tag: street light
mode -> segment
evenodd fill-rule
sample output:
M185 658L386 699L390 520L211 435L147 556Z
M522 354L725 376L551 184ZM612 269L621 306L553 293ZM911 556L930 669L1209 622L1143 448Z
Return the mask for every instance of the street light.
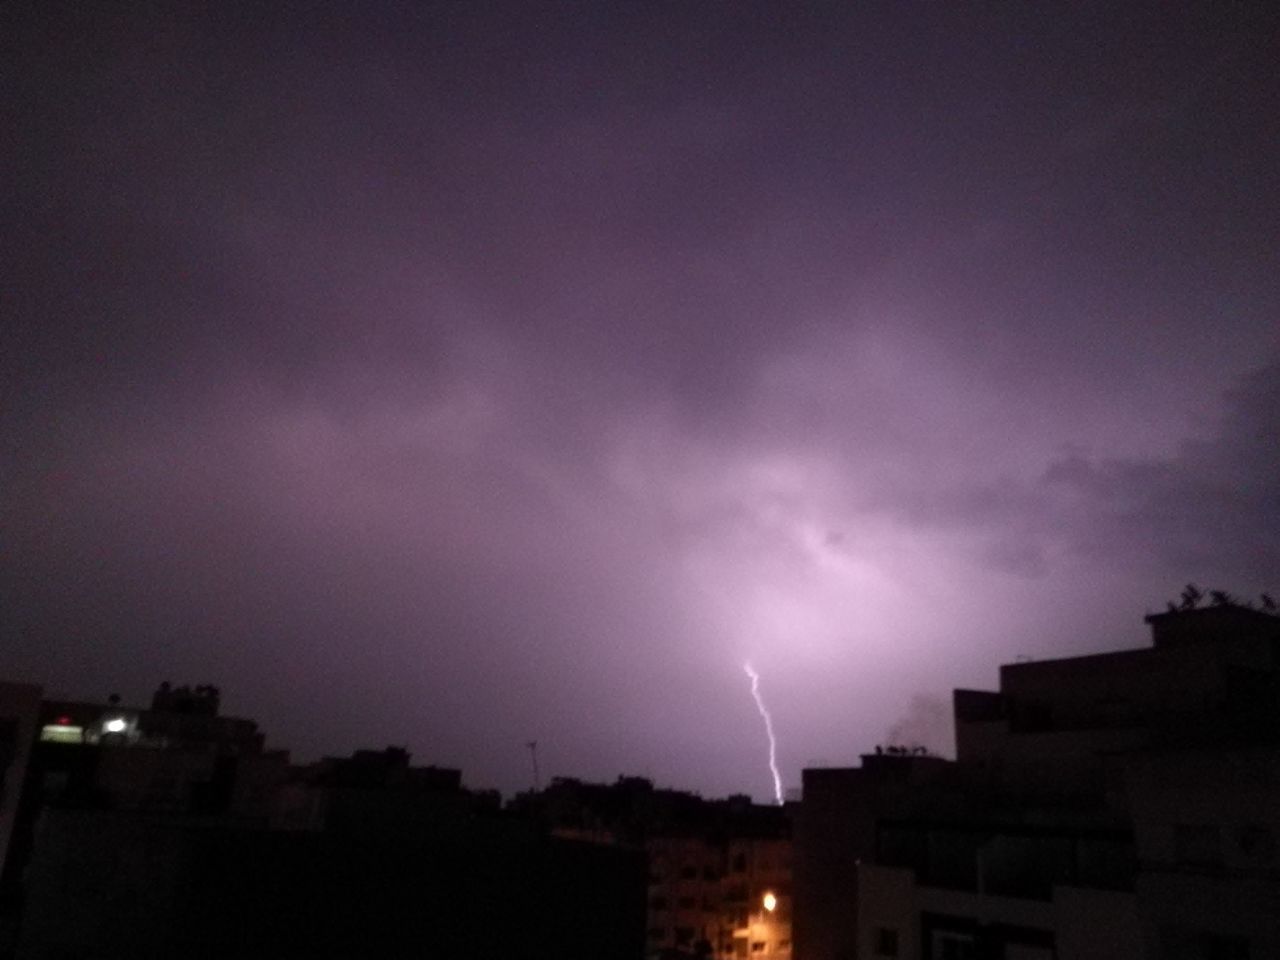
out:
M770 892L766 892L763 897L762 903L765 910L770 913L774 912L776 910L778 902L774 893Z

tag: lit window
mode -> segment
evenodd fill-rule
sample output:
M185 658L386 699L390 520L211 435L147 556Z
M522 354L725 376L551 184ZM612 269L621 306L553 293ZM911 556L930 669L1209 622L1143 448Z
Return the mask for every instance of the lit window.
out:
M60 743L83 743L83 726L59 723L46 725L42 727L40 738L43 742Z

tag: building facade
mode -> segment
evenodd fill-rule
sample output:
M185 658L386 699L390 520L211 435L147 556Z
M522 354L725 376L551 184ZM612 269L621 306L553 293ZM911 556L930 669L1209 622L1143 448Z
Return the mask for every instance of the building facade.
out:
M796 945L803 960L850 960L880 957L1016 960L1227 960L1280 957L1280 778L1280 618L1229 603L1148 616L1153 643L1146 649L1003 666L999 691L955 691L956 762L908 755L865 756L860 768L805 771L803 801L797 818Z
M791 808L753 804L745 795L712 801L688 792L655 788L648 779L622 776L613 784L594 784L558 777L542 792L517 796L511 809L541 820L554 836L643 851L648 863L646 946L649 957L755 958L759 960L791 960L793 910Z
M413 765L406 749L392 747L291 766L284 751L267 751L255 722L221 715L217 689L161 686L149 708L130 708L111 697L104 703L40 699L39 689L7 685L0 694L0 730L13 732L5 781L20 790L7 868L15 893L10 938L0 955L26 960L131 960L356 957L544 958L551 960L641 959L644 955L647 864L642 851L563 840L501 810L497 793L464 789L460 770Z

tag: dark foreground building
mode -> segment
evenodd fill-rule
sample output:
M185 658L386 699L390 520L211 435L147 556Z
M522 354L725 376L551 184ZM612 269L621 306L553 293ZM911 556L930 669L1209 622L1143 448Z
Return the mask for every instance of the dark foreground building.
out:
M613 784L586 783L570 778L556 778L545 791L517 796L511 810L541 823L553 836L579 839L643 853L648 859L647 956L661 960L688 958L792 960L791 916L793 911L791 809L752 803L747 795L709 800L688 792L657 788L645 778L621 777Z
M290 765L286 752L264 750L264 737L252 721L221 716L216 688L160 688L149 709L123 707L115 698L105 703L42 700L37 687L4 683L0 688L0 730L5 790L0 795L7 944L0 944L0 958L14 949L19 960L150 960L154 958L457 958L638 959L644 955L646 862L642 852L559 839L525 818L502 814L496 793L467 791L457 770L412 765L404 749L367 750L302 766Z
M633 958L643 955L644 858L623 850L539 837L521 825L496 819L432 829L355 833L275 831L91 811L59 811L44 823L29 879L29 902L23 925L20 960L92 958L380 958Z
M955 691L956 762L899 752L865 757L859 768L806 770L797 831L795 954L802 960L869 960L886 956L930 960L1260 960L1280 959L1280 618L1231 603L1148 616L1154 640L1151 648L1002 667L999 692Z

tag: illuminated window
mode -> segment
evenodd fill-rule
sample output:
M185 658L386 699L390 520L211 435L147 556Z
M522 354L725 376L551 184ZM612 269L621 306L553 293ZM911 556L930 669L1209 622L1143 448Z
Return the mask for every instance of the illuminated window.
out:
M83 728L78 725L58 723L43 726L41 731L40 738L43 742L60 743L74 743L78 744L83 742Z

